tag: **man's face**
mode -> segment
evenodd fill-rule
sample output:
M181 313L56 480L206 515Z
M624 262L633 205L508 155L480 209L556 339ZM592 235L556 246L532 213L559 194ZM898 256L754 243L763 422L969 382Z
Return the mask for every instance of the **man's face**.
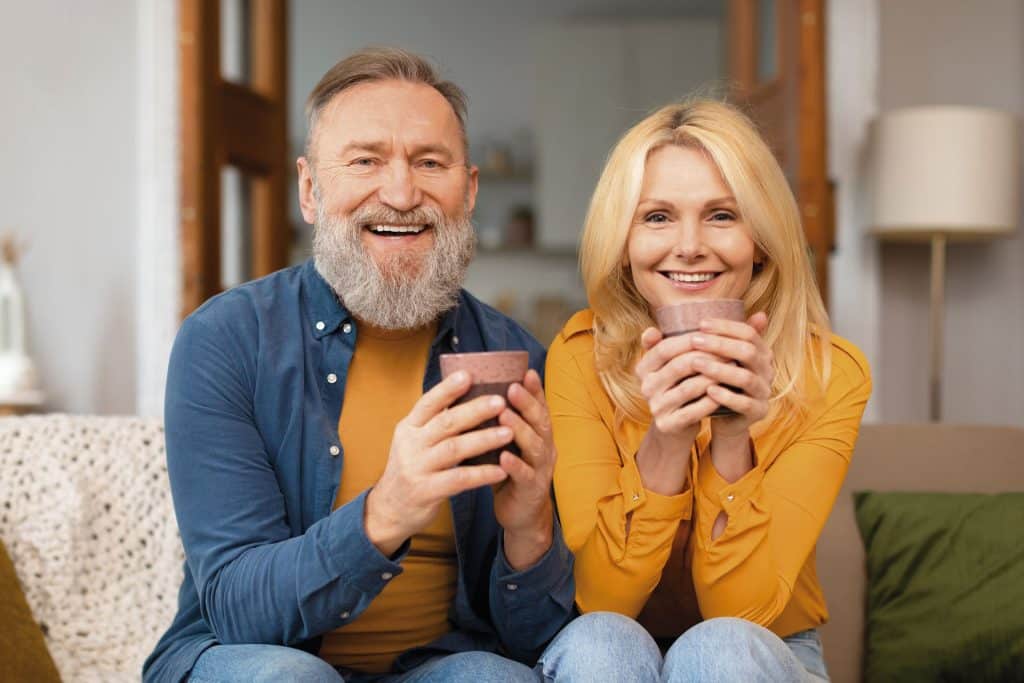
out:
M476 197L477 170L467 166L462 133L456 115L445 98L430 86L393 80L360 84L339 94L322 110L311 143L311 159L298 159L300 203L305 220L316 225L314 247L318 268L356 316L387 327L405 327L421 321L430 311L411 316L381 309L391 305L402 307L401 297L432 300L436 309L446 297L450 306L472 252L472 228L468 219Z

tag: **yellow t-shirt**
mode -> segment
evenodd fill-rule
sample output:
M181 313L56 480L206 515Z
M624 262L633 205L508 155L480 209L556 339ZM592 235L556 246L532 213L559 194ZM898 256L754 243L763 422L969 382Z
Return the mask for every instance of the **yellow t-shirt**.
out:
M450 504L446 500L432 524L412 538L410 551L402 562L403 572L394 578L355 621L325 635L319 655L330 663L372 673L388 672L395 658L409 648L424 645L450 630L447 614L456 594L457 562ZM423 379L436 326L414 331L389 332L359 322L356 346L346 381L345 400L338 424L345 460L334 509L346 503L377 482L385 469L395 424L406 415L421 396Z
M614 405L603 388L595 368L592 312L586 309L569 320L548 351L546 370L546 390L558 455L553 482L566 543L574 553L577 603L583 612L608 610L674 627L655 636L674 636L701 619L723 616L741 617L766 627L782 637L823 624L829 616L816 574L814 548L845 476L872 385L867 362L857 347L835 335L831 337L831 375L824 392L813 400L805 417L789 427L755 425L753 436L755 468L731 484L720 477L709 459L709 422L704 423L695 445L699 457L691 459L690 483L681 494L666 497L644 489L635 457L649 425L629 420L616 423ZM712 542L712 523L724 509L728 516L727 528Z

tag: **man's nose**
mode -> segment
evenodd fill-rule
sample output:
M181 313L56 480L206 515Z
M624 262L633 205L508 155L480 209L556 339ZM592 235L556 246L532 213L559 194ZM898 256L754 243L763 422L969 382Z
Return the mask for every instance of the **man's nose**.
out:
M381 202L398 211L407 211L419 206L423 197L409 163L393 161L387 165L378 193Z
M699 221L693 220L683 220L678 228L675 243L673 247L673 254L685 260L692 260L704 255L705 247L702 227Z

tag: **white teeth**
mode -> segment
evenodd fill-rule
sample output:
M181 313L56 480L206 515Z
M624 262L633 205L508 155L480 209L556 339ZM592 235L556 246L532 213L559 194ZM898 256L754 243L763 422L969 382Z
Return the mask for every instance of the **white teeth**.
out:
M426 227L422 225L376 225L370 227L370 230L375 233L384 234L416 234L422 231Z
M678 282L694 283L707 282L714 278L718 274L714 273L692 273L670 272L666 275L671 279Z

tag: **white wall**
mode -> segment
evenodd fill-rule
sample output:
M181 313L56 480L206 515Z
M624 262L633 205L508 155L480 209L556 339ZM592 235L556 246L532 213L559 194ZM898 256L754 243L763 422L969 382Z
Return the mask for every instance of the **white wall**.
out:
M881 53L880 96L882 110L915 105L955 104L992 107L1014 112L1024 120L1024 3L1019 0L989 0L967 3L956 0L906 0L881 3ZM945 421L1024 425L1024 244L1024 221L1020 223L1016 238L987 244L951 245L947 254L946 349L943 400ZM881 289L883 298L881 371L886 379L881 401L885 421L927 420L928 372L928 248L924 245L883 245L882 249Z
M306 0L292 3L289 128L293 147L297 152L306 132L303 111L306 96L329 67L342 57L362 47L375 44L397 45L424 54L440 65L443 75L459 84L469 95L468 132L473 160L480 164L482 150L487 142L513 142L525 130L534 130L539 108L538 98L552 94L538 86L537 79L547 74L543 54L538 57L535 40L545 26L565 25L567 48L575 36L568 28L590 25L616 34L651 28L647 19L662 21L666 40L675 39L676 46L658 45L631 51L621 66L634 67L624 88L617 82L606 103L615 110L584 117L588 98L576 103L572 93L563 92L558 106L569 111L580 108L579 127L600 120L601 126L590 126L595 137L592 152L575 170L586 189L581 194L578 179L561 174L561 178L540 177L576 205L578 216L553 240L544 237L551 229L538 214L537 243L573 248L591 190L612 143L626 127L654 105L685 94L684 90L721 77L721 49L716 25L724 5L718 0L527 0L512 3L501 0L434 0L420 4L401 0L354 1ZM576 307L586 304L574 254L532 257L528 254L479 253L468 274L466 287L490 303L513 296L512 314L528 324L538 297L560 296ZM510 204L531 199L522 186L482 181L474 219L479 229L499 224ZM685 59L670 80L642 59ZM588 63L585 46L575 46L584 51L582 64L595 70L591 80L599 88L605 63L596 52ZM697 42L693 34L706 28L713 33ZM538 192L533 192L532 205L538 209ZM565 75L551 79L565 84ZM296 210L292 220L302 222ZM680 19L694 22L686 27Z
M834 330L856 344L866 356L873 370L874 393L865 410L865 421L876 422L881 419L880 396L885 390L889 378L881 372L881 314L880 269L877 243L867 235L870 213L868 153L870 149L868 135L869 123L878 112L879 0L829 0L826 11L828 147L829 177L835 181L836 245L830 261L830 315Z
M51 410L98 413L129 413L135 410L136 351L135 264L138 183L136 175L137 111L137 7L132 0L74 3L61 0L38 0L30 3L5 2L0 14L0 92L4 93L0 120L0 230L14 230L30 243L19 269L29 311L29 347L39 367Z

